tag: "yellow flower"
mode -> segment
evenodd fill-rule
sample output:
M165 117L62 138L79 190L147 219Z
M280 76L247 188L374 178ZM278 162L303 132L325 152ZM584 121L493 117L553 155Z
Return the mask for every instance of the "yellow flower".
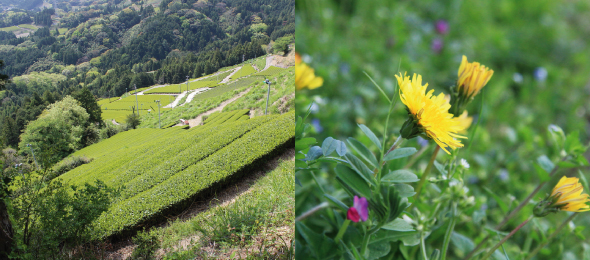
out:
M557 198L557 201L552 204L564 211L579 212L588 211L590 210L590 206L585 203L590 201L588 194L582 194L583 190L583 187L581 183L579 183L579 179L574 177L570 178L563 176L557 184L553 189L551 196Z
M444 151L448 153L447 147L454 148L464 147L457 138L466 138L457 134L461 129L460 121L447 111L451 106L445 98L445 95L441 93L437 96L433 96L434 89L426 93L428 84L422 85L422 76L414 74L412 79L405 75L402 77L400 72L400 76L396 75L400 89L400 98L402 103L406 105L408 111L412 116L411 120L406 121L400 132L404 138L412 138L421 133L425 133L427 137L433 139Z
M323 78L314 75L314 69L310 67L306 64L302 62L300 56L296 53L295 62L295 79L296 89L298 90L302 89L306 87L310 89L314 89L319 87L323 85Z
M470 63L467 61L467 57L463 54L461 64L458 71L458 77L457 86L459 90L464 96L467 100L478 94L481 89L485 86L492 76L494 71L477 62Z
M464 109L463 113L456 119L461 123L459 124L461 129L457 132L461 134L465 134L467 133L467 129L469 128L473 121L473 117L468 116L468 112L465 110Z

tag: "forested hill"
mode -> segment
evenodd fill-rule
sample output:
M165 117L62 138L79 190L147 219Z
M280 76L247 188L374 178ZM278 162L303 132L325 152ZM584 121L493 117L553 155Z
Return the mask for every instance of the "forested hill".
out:
M134 85L140 88L156 84L181 83L188 75L192 78L212 73L222 67L229 66L272 52L286 52L289 42L293 40L294 30L294 0L94 0L51 0L43 3L43 9L21 9L14 5L0 13L0 38L0 57L4 66L0 66L0 73L8 75L12 82L6 85L5 91L0 89L0 135L6 140L17 140L27 123L35 118L50 104L70 95L74 95L85 86L97 98L119 96L132 89Z

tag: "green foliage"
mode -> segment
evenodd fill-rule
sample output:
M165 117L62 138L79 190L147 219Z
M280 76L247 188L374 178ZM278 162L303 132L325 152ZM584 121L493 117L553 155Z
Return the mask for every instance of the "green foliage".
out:
M293 35L289 35L278 38L276 41L275 41L272 47L273 48L273 52L276 53L283 52L283 56L284 55L288 54L289 50L289 44L291 44L294 40L294 39Z
M73 97L79 102L81 107L85 109L89 116L88 121L90 123L95 123L102 124L103 122L101 116L101 110L92 94L88 89L89 88L84 87L77 93Z
M140 129L124 132L101 142L78 151L74 156L85 155L89 158L95 158L92 162L79 167L59 177L60 180L67 181L77 185L99 178L111 187L125 187L106 213L95 222L95 230L100 233L99 237L114 235L135 228L140 223L160 216L168 209L179 205L206 190L212 189L221 183L229 181L235 174L240 174L243 169L253 167L252 163L267 155L292 138L293 132L293 112L277 117L259 117L249 120L214 126L201 126L187 130L171 128L163 130L157 129ZM88 169L94 169L89 174ZM244 111L238 111L243 115Z
M83 145L84 130L88 122L89 116L85 109L81 107L78 101L68 95L61 101L50 105L38 119L29 123L21 137L19 148L21 153L31 155L31 150L40 151L42 147L52 147L56 151L51 157L50 161L56 162L76 150L80 149Z
M249 64L244 64L241 69L234 73L231 78L234 79L236 79L244 77L252 74L258 72Z
M140 116L135 113L133 113L128 115L125 122L127 126L128 129L136 129L141 123L141 121Z
M155 259L155 255L156 251L159 247L159 241L155 233L145 231L140 232L133 238L133 242L137 245L132 254L131 258L135 260L146 260Z

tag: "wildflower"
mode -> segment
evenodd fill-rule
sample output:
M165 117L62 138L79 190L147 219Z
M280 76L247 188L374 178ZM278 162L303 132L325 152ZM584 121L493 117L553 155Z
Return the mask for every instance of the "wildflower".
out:
M467 129L469 128L473 121L473 117L468 116L468 113L465 109L463 112L457 119L460 123L460 128L461 128L458 133L464 134L467 133Z
M354 222L359 222L359 220L366 221L367 221L368 217L368 204L367 199L363 197L359 198L358 196L354 196L354 202L353 207L348 208L347 217L348 219Z
M298 90L302 89L306 87L310 89L314 89L322 86L323 82L323 78L316 76L314 72L314 69L310 67L302 61L300 56L296 53L295 62L295 81L296 89Z
M399 131L403 138L409 139L420 135L424 135L428 138L434 140L445 152L449 153L447 147L453 148L464 147L456 138L466 138L458 134L461 129L460 121L448 112L451 106L445 98L445 95L441 93L437 96L433 96L434 89L426 93L428 84L422 86L422 76L414 74L411 81L409 76L402 76L400 72L400 76L396 75L400 89L400 98L403 104L405 104L408 112L410 116Z
M579 179L574 177L569 178L564 175L553 189L551 195L536 205L533 211L536 217L542 217L547 215L552 212L557 212L561 210L573 212L581 212L590 210L590 206L585 203L590 201L588 194L582 194L583 190L583 186L579 183Z
M447 34L449 29L449 25L447 21L443 20L438 20L435 24L436 32L442 35L443 35Z
M467 57L463 54L461 64L458 71L458 75L457 88L462 94L465 99L468 100L478 94L481 89L485 86L492 76L494 71L477 62L470 63L467 61Z
M470 164L467 162L468 161L462 158L460 161L461 165L466 169L469 169L470 168Z
M431 50L432 49L434 53L438 54L442 51L444 44L442 40L443 39L433 39L431 46Z
M548 73L546 69L542 67L537 67L539 68L536 68L533 74L534 74L534 77L536 80L541 82L546 80Z

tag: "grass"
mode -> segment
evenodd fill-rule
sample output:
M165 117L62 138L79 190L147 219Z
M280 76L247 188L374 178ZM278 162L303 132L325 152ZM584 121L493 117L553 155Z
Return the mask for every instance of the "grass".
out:
M294 108L294 97L295 93L294 82L294 68L290 68L288 69L282 69L282 72L271 77L268 79L275 84L271 84L271 91L269 101L269 114L281 114ZM239 98L225 107L222 111L228 111L242 109L254 110L254 115L263 115L266 107L266 100L268 89L268 85L259 81L255 81L251 90L245 95Z
M208 210L186 221L179 220L164 228L160 228L155 231L162 243L163 248L170 251L164 256L170 259L217 258L230 258L230 256L242 256L244 252L255 253L250 257L268 259L286 259L293 258L293 251L289 242L293 239L294 221L293 209L294 205L294 161L288 160L279 162L278 167L267 173L231 204L211 206ZM186 249L174 250L179 242L193 236L199 237L198 242ZM220 246L212 253L205 249L213 242ZM211 204L217 204L213 200Z
M0 28L0 31L4 31L9 32L20 30L20 28L16 26L9 26L11 27L6 27Z
M242 68L232 75L231 79L236 79L247 76L249 75L257 72L250 64L246 64L242 66Z
M32 30L36 30L39 28L31 24L20 24L19 27L20 27Z
M58 31L60 35L66 34L65 33L69 30L67 28L58 28Z
M266 64L266 56L261 57L257 58L256 58L253 62L256 67L259 71L264 69Z

